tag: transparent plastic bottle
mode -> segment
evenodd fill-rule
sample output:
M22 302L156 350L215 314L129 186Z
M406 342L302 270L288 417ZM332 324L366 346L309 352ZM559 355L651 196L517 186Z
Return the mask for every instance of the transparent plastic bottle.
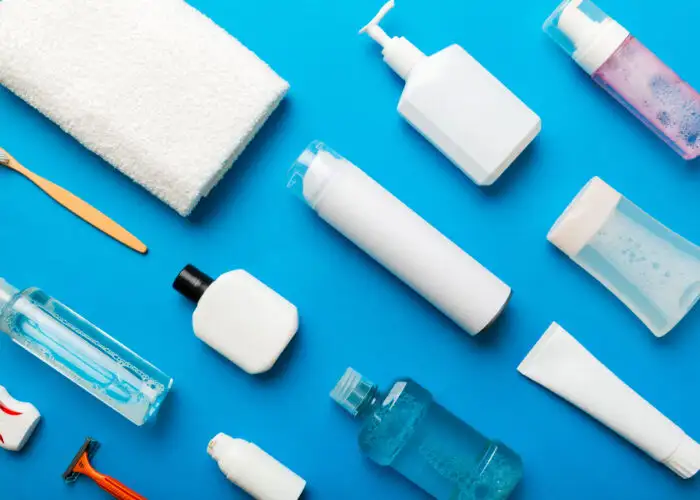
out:
M385 397L381 396L376 386L349 367L331 394L332 398L354 417L362 420L359 442L361 450L377 464L393 468L435 498L442 500L500 500L508 498L521 479L523 472L521 458L502 443L489 440L434 401L429 391L410 379L401 379L395 382Z
M700 298L700 248L672 231L647 214L599 178L593 178L583 189L555 224L547 237L550 241L610 290L640 318L657 337L664 336L684 318Z
M593 79L685 159L691 160L700 156L700 95L652 52L631 35L625 28L611 18L589 0L566 0L545 23L544 29Z
M154 419L174 381L157 368L61 303L36 288L29 288L21 292L0 278L0 330L8 334L13 341L137 425L142 425Z

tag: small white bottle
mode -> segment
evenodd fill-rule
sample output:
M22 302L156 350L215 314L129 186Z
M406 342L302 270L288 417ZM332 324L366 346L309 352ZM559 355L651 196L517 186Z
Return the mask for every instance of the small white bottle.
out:
M356 166L319 142L314 142L304 151L290 171L288 185L302 199L324 220L427 300L471 335L477 335L497 319L506 306L511 295L511 288Z
M226 273L215 280L189 264L180 273L172 285L177 291L198 304L193 315L193 327L195 335L225 357L250 374L260 374L270 370L297 332L299 323L297 308L283 297L244 270L237 270Z
M479 186L492 185L537 136L541 129L541 120L534 112L459 45L452 45L431 56L427 56L404 37L389 37L378 24L394 5L394 0L390 0L360 33L366 33L382 46L384 61L407 82L397 109L399 113L419 132L434 145Z
M13 398L5 388L0 385L0 448L10 451L20 451L24 446L33 433L40 419L40 413L32 404L19 401Z
M306 481L253 443L240 439L235 439L221 432L211 440L208 446L208 453L218 464L221 470L231 482L240 487L256 500L299 500L306 486Z

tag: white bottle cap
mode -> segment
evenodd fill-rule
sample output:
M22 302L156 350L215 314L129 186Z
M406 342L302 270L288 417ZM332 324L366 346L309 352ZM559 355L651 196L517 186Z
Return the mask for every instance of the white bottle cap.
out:
M40 419L40 413L32 404L15 400L4 387L0 386L0 448L12 451L20 451L24 446L36 427Z
M622 195L596 176L583 188L556 222L548 235L548 240L571 258L575 257L598 232L609 219L621 199Z
M415 65L427 56L409 41L403 37L389 37L379 24L384 17L395 5L395 0L389 0L380 10L376 16L365 27L360 30L360 34L366 33L380 45L383 47L383 51L384 61L400 76L405 80Z
M235 439L225 434L221 433L212 439L208 446L208 454L218 462L220 468L227 478L257 500L298 500L306 486L306 482L301 478L254 444L241 439Z
M629 32L589 0L565 0L545 23L544 29L566 52L570 54L579 65L590 74L595 73L619 48L629 36Z

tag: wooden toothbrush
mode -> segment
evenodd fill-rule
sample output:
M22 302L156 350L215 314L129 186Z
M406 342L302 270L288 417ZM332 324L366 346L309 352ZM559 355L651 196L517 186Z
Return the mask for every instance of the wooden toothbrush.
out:
M63 188L32 172L18 162L4 149L0 148L0 164L11 169L27 178L57 202L76 215L111 237L128 247L144 255L148 250L145 244L117 223L84 201Z

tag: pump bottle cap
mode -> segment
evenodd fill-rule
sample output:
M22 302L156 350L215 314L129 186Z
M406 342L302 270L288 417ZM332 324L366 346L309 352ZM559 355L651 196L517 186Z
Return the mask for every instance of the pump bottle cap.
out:
M591 0L565 0L545 23L544 29L563 49L569 53L580 66L590 74L595 73L619 48L625 41L629 35L628 31L599 8Z
M405 80L417 63L426 58L425 54L421 51L404 37L389 37L379 24L384 17L395 5L395 0L389 0L380 10L376 16L363 28L360 30L360 34L366 33L380 45L383 47L382 53L384 57L384 61L400 76Z

